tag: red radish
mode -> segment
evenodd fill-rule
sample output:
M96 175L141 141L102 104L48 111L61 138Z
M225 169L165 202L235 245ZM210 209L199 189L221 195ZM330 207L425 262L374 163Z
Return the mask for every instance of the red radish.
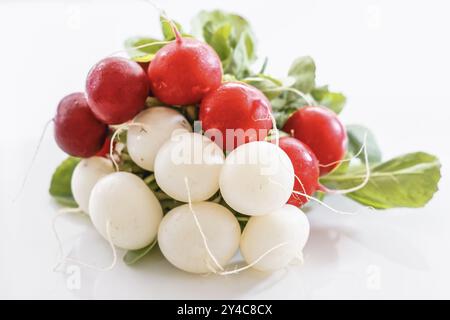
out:
M108 124L120 124L132 119L135 115L143 109L149 92L149 85L145 72L139 64L126 58L116 57L110 57L100 61L89 72L86 83L86 91L89 104L93 112L99 119Z
M158 51L148 67L148 75L150 82L151 89L156 98L167 104L174 105L186 105L198 103L206 94L215 89L221 84L222 76L222 68L220 59L214 50L208 45L198 40L189 38L182 38L177 34L177 39L173 42L166 45Z
M108 126L97 119L94 115L88 104L84 93L73 93L63 98L58 105L56 116L54 118L54 133L56 142L61 149L72 156L86 158L94 155L103 147L108 131Z
M338 165L338 161L342 160L346 152L347 136L345 128L335 113L326 108L317 106L308 106L302 108L294 113L287 121L282 130L289 133L302 142L309 146L316 156L320 164L320 174L323 175L330 172Z
M147 75L147 73L150 62L138 62L138 63ZM153 96L153 94L150 89L150 85L149 84L149 89L148 96Z
M209 137L225 150L230 151L242 144L254 141L260 141L265 139L273 124L270 116L271 108L270 103L263 93L257 89L249 85L238 82L228 82L222 84L219 88L207 95L201 102L199 118L202 123L202 127L205 131L214 129L219 130L224 140L220 141ZM227 130L234 130L231 137L227 139Z
M306 194L310 196L318 189L319 181L318 183L319 175L319 163L316 157L309 147L297 139L290 137L282 137L279 141L279 146L289 157L293 165L296 177L294 185L294 191ZM292 194L288 201L289 204L299 207L305 204L309 200L305 197L297 194Z
M105 139L105 141L102 147L95 155L95 156L102 157L108 157L110 154L111 139L113 132L112 130L109 130L108 134ZM113 142L113 149L115 145L115 142Z

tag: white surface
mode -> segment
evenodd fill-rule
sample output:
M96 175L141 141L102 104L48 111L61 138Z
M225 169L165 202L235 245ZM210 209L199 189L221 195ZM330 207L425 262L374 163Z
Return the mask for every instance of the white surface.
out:
M318 83L330 83L334 89L344 91L350 99L342 115L345 123L358 122L368 125L376 134L386 158L410 151L423 150L439 155L443 164L440 191L426 208L394 210L350 216L338 216L316 206L308 215L312 227L310 240L305 249L305 264L268 276L252 271L226 277L190 275L172 268L156 250L136 267L130 268L120 263L113 271L102 273L81 269L79 290L73 277L51 272L57 256L57 245L51 232L51 220L56 210L47 194L51 172L65 156L56 146L48 131L23 193L13 205L12 200L18 191L44 123L52 117L58 101L64 94L83 89L86 73L95 62L120 48L125 37L142 34L158 35L157 14L152 7L137 1L123 1L121 5L103 1L28 1L3 1L0 5L0 28L2 36L0 67L0 106L2 113L0 164L0 298L400 298L450 298L450 220L448 167L450 155L448 127L450 121L448 76L450 72L448 37L450 8L448 1L274 1L262 5L260 1L216 1L159 1L172 17L187 25L191 17L200 9L218 7L237 11L250 18L259 39L259 53L270 57L269 71L282 76L295 56L311 54L318 64ZM82 218L60 219L58 226L64 236L66 250L72 249L71 254L100 265L109 264L109 248ZM327 202L339 208L356 211L360 208L347 199L329 198Z

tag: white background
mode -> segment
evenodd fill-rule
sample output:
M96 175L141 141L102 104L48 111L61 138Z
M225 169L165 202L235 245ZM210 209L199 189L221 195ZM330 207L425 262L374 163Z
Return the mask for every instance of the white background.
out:
M305 263L271 275L250 271L227 277L189 275L172 268L157 250L137 266L130 269L121 263L112 271L105 274L81 269L80 289L73 288L73 278L51 271L57 257L57 245L52 235L50 224L56 210L47 193L51 172L65 156L53 142L51 129L47 133L23 193L14 201L44 124L52 117L59 99L70 92L83 90L86 73L96 61L122 47L123 40L134 35L159 35L157 12L143 1L1 1L0 6L0 104L2 124L0 128L0 298L450 298L450 207L447 202L450 189L448 178L450 110L449 98L450 51L448 43L450 26L448 1L383 1L377 0L309 1L157 1L173 18L188 26L192 16L202 9L220 8L239 12L251 21L259 41L258 55L269 57L269 71L276 76L284 76L292 60L299 55L312 55L317 63L318 82L345 92L349 99L342 118L345 123L362 123L374 130L386 158L419 149L438 155L443 163L440 191L426 208L392 210L355 216L339 216L315 206L308 215L312 225L312 234L305 251ZM75 217L60 222L66 249L74 256L103 265L108 264L109 250L83 219ZM356 211L360 208L348 200L330 197L327 202L340 209Z

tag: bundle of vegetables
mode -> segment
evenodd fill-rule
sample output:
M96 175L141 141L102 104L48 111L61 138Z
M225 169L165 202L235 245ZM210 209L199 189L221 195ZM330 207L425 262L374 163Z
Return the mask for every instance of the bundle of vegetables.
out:
M185 33L178 23L160 18L164 39L134 38L125 42L129 58L109 57L96 64L88 73L85 93L72 93L60 101L54 121L56 142L70 157L57 168L51 180L50 193L62 206L77 207L88 215L97 231L114 246L128 250L123 260L129 264L136 262L158 244L164 256L176 267L194 273L214 272L227 273L225 266L239 249L248 266L265 271L280 269L300 255L309 235L308 220L300 208L311 199L319 201L328 193L340 193L364 205L377 209L400 207L422 207L433 197L440 177L440 164L436 157L423 152L410 153L384 162L372 133L361 125L344 126L338 117L346 101L345 95L315 84L316 65L311 57L302 57L295 60L283 81L265 74L267 61L255 73L256 43L249 23L240 16L219 11L200 12L194 20L193 36Z

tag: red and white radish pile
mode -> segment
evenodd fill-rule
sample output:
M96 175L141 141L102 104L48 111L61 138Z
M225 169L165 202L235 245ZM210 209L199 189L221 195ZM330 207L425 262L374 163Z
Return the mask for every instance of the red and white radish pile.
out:
M270 101L257 88L238 81L222 82L223 75L221 61L215 51L208 45L198 40L182 37L175 29L176 39L160 49L151 61L147 72L136 62L126 58L110 57L99 62L89 72L86 82L86 93L73 93L62 99L54 119L56 140L61 149L72 156L82 158L72 175L72 193L80 209L88 214L98 232L115 246L129 250L143 249L157 240L163 255L177 268L194 273L227 273L226 266L239 250L248 266L264 271L273 271L283 268L300 256L309 236L309 221L300 209L319 188L319 176L332 170L344 158L347 137L345 129L335 114L319 106L309 106L296 111L283 128L291 137L279 138L274 123ZM186 105L196 105L203 131L196 133L181 111ZM127 129L127 138L120 150L108 150L117 141L111 141L111 131L118 130ZM140 175L128 172L116 172L122 160L126 154L141 171ZM171 199L179 204L163 215L162 199ZM159 100L162 105L146 107L146 99L151 96ZM150 179L161 191L156 192L147 185ZM238 222L248 222L242 231Z

